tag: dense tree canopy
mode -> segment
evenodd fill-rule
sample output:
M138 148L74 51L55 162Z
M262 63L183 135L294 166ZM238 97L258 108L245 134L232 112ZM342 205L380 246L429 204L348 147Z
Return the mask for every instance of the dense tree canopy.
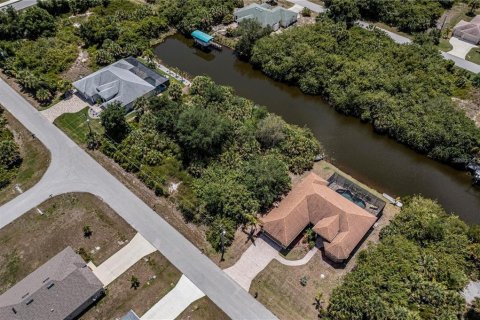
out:
M212 26L224 22L225 17L231 16L234 8L243 6L243 0L163 0L161 5L162 11L168 19L170 25L174 26L182 33L188 35L194 30L197 29L209 31Z
M446 213L436 202L418 197L413 197L406 202L404 207L391 223L381 231L381 242L377 245L369 248L359 254L357 267L345 277L344 283L334 290L328 309L328 318L333 320L380 319L457 319L465 312L465 302L460 292L470 278L477 278L479 257L475 253L480 243L468 237L469 227L457 217Z
M436 48L426 45L398 45L381 32L365 30L359 27L348 28L322 16L315 25L289 29L280 34L262 38L254 46L251 62L272 78L298 85L306 93L324 95L338 111L354 116L371 123L376 131L386 134L431 157L443 161L463 165L476 153L480 144L480 131L466 115L457 109L450 98L454 93L465 89L469 84L468 76L452 68L452 64L441 57Z
M186 218L209 225L213 229L207 235L215 249L220 250L218 229L222 226L227 229L226 246L238 225L251 223L258 212L266 210L290 188L289 170L298 174L312 167L314 156L319 152L320 146L309 130L287 124L279 117L270 114L264 109L243 98L236 96L231 88L217 85L208 77L198 77L193 80L189 95L180 99L166 95L139 100L135 105L140 115L138 122L127 135L116 141L108 139L103 142L102 150L129 171L136 172L145 183L159 194L163 194L168 183L173 181L182 182L175 197ZM112 130L110 123L124 123L124 114L109 107L102 115L102 120L108 133ZM111 113L121 118L113 122ZM275 132L280 127L281 133Z
M353 0L328 0L324 3L330 10L329 14L336 20L342 20L350 24L361 17L365 19L384 22L401 30L407 32L419 32L424 31L435 25L436 21L441 15L445 7L449 7L453 4L454 0Z
M18 146L15 142L12 134L7 127L7 122L3 115L3 110L4 109L0 108L0 189L4 188L11 180L15 176L17 167L20 165L22 159L21 158Z

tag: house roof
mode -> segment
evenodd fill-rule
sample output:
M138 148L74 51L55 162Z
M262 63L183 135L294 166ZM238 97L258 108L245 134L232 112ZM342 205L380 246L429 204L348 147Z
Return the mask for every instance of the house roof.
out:
M103 285L100 281L87 266L81 257L75 253L71 247L67 247L55 256L26 277L0 296L0 319L17 320L25 320L29 319L42 320L46 319L51 320L64 319L74 312L94 295L103 289Z
M480 16L478 15L477 15L469 22L462 20L461 20L457 23L453 29L457 36L464 37L465 35L469 35L474 37L478 43L479 39L480 41Z
M103 105L109 104L118 101L124 106L129 104L139 98L150 92L162 84L168 83L168 79L158 74L141 63L133 57L129 57L118 61L87 76L73 83L73 86L86 97L93 99L97 96L101 97L104 102Z
M308 224L314 224L313 230L325 240L325 252L337 260L347 259L353 250L376 221L376 217L328 187L328 182L313 173L311 173L296 185L278 207L262 218L263 230L287 248Z
M273 26L278 23L283 22L289 22L297 19L297 13L289 10L282 7L277 7L273 8L265 4L260 5L255 3L250 4L250 5L240 8L235 11L235 15L239 22L246 19L254 19L258 21L263 27L269 26Z
M207 34L199 30L196 30L191 33L192 37L193 37L197 39L206 43L207 43L213 39L213 36Z

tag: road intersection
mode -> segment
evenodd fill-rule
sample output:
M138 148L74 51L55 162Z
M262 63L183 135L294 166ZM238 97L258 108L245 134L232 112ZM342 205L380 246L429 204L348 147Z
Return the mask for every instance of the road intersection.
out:
M51 154L51 163L41 180L33 187L4 205L0 207L0 229L31 209L39 205L50 197L70 192L88 192L101 198L158 250L232 319L275 319L275 316L204 255L192 244L99 164L60 130L44 117L31 105L5 82L0 79L0 104L15 117L47 147Z

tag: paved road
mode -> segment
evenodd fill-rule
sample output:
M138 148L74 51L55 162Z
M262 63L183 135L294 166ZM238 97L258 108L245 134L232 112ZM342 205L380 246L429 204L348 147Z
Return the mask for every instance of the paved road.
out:
M37 0L19 0L21 1L16 0L17 1L13 0L0 4L0 8L5 8L9 6L12 6L16 11L21 10L32 6L37 4Z
M0 103L44 143L51 153L51 164L42 179L32 188L0 207L0 229L26 212L42 203L52 195L58 195L69 192L89 192L100 197L158 250L230 317L234 319L275 319L274 315L243 289L185 238L71 140L37 111L24 99L4 82L0 79Z

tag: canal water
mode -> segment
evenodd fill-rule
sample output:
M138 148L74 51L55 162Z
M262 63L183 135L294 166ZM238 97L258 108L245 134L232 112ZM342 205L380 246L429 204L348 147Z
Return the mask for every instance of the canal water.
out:
M466 173L429 159L386 137L374 133L370 125L362 123L356 118L347 117L337 112L319 97L305 95L296 88L270 79L247 63L237 59L229 49L207 53L193 47L193 41L178 35L169 38L155 49L155 53L166 65L177 68L193 76L208 75L218 83L233 87L238 95L251 99L260 105L266 106L268 110L281 116L288 122L309 127L324 147L329 160L337 166L360 181L380 191L396 196L419 194L439 201L448 212L453 212L469 223L480 223L480 190L471 185L471 177Z

